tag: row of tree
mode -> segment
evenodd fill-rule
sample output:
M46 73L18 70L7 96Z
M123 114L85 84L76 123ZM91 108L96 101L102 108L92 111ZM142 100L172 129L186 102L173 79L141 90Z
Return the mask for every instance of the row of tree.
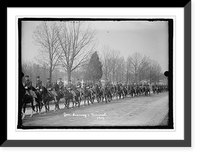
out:
M39 52L40 50L39 56L35 59L37 59L37 63L31 63L23 62L22 67L24 73L29 74L31 78L33 78L40 74L41 80L45 82L48 76L54 83L60 77L67 77L67 81L80 79L81 80L87 81L87 80L95 82L101 79L107 79L113 82L119 82L119 81L131 83L132 82L138 82L144 80L152 82L158 82L159 80L164 78L160 65L156 62L145 56L144 56L137 52L131 55L125 60L123 56L120 56L120 51L113 49L108 46L104 46L100 53L94 52L96 43L95 34L97 32L88 25L81 21L42 21L37 27L33 34L33 37L36 45L40 47Z
M99 56L97 52L94 52L84 65L77 69L72 72L71 77L72 81L76 82L78 79L80 80L96 82L102 79L107 79L112 82L120 82L118 81L130 83L135 82L139 82L143 80L147 81L151 83L154 82L158 82L161 80L165 79L162 71L160 66L157 62L152 60L145 56L143 56L139 53L134 53L127 58L127 61L123 57L119 55L119 51L114 50L110 50L110 48L106 47L103 52L101 58ZM23 63L22 66L25 73L30 75L31 79L33 79L39 75L44 83L49 75L47 66L42 66L38 64L29 62L27 63ZM67 73L59 68L55 68L52 74L52 81L55 82L60 78L67 78Z
M39 76L42 81L44 85L45 83L49 77L49 69L44 66L41 65L36 63L30 62L23 62L22 65L23 72L27 75L29 75L29 76L32 81L32 82L34 86L36 82L36 77ZM55 68L52 74L52 82L57 82L59 78L62 78L66 76L65 72L62 71L57 68Z
M117 82L120 81L129 83L134 82L139 82L144 80L150 82L150 83L155 82L159 82L159 80L161 80L165 79L163 72L160 65L156 61L152 60L146 56L144 56L138 52L134 53L131 56L130 54L126 60L125 60L123 56L120 56L120 52L116 50L112 49L108 46L105 46L102 50L102 55L101 59L103 64L103 78L109 80L113 82Z
M96 43L95 37L96 31L89 26L91 25L87 25L82 21L42 21L37 27L33 35L34 40L36 45L40 46L40 53L37 60L40 65L45 66L48 71L50 80L52 80L52 74L56 67L60 66L64 69L67 74L69 80L71 79L71 75L73 71L77 69L84 64L85 64L88 59L93 51Z

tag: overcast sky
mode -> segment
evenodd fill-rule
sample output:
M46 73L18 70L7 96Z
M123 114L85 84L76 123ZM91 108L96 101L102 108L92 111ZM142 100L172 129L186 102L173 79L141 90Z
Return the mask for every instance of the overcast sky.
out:
M90 21L91 26L96 29L98 33L96 36L98 40L98 45L96 51L100 52L103 46L108 45L112 49L119 50L121 55L126 59L127 57L135 52L138 52L144 55L149 57L151 59L156 60L160 64L163 71L168 70L168 23L164 21L153 21L155 22L142 21ZM36 21L26 21L22 23L22 61L34 61L34 57L38 55L38 51L39 47L34 44L32 36L33 36L33 32L40 23Z

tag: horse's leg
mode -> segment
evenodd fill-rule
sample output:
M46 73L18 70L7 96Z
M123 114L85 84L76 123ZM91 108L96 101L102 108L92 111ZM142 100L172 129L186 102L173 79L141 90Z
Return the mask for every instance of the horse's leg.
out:
M72 97L72 109L74 109L74 102L75 102Z
M32 117L35 110L35 106L33 106L33 101L31 101L31 104L32 112L30 116L31 117Z
M59 104L60 98L58 98L57 101L56 106L58 111L59 110L60 110Z
M67 98L63 98L65 99L64 102L65 107L69 108L68 107L68 103L67 105L68 101Z
M64 99L64 107L66 107L67 103L67 101L65 97Z
M97 100L98 104L100 102L100 98L98 94L97 96Z
M22 121L25 117L25 113L26 107L26 103L23 103L22 108L21 112L22 110Z
M70 103L70 99L68 97L67 102L67 109L69 109Z
M47 111L47 106L46 102L44 102L44 107L46 113Z
M25 115L26 108L26 104L25 102L22 106L22 111Z
M80 107L80 96L77 96L78 107Z
M57 98L55 102L54 100L55 104L54 112L56 112L57 106Z
M40 111L42 111L44 104L44 102L42 100L41 103Z
M46 108L46 114L49 110L49 101L47 101L45 106Z
M57 110L61 109L59 107L59 100L57 98L56 106Z
M47 112L48 108L47 107L47 101L43 101L44 103L45 112Z
M66 106L68 110L69 108L69 103L67 98L65 100L66 102Z
M42 102L38 101L38 111L39 115L41 111L41 103Z
M57 102L58 101L55 101L55 105L54 112L58 109Z
M90 106L89 101L89 97L87 97L88 106L89 104Z
M92 105L93 103L93 95L91 93L90 97L90 101Z
M84 106L85 108L86 99L85 95L83 98L84 98Z
M70 101L72 100L68 99L68 110L70 106Z

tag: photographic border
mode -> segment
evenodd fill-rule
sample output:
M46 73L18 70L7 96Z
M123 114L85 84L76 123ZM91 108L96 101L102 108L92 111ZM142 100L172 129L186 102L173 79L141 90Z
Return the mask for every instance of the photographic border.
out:
M174 26L174 20L171 18L146 18L148 19L142 18L18 18L18 39L19 43L18 48L19 62L19 67L18 74L19 72L18 80L18 84L22 83L22 77L21 68L22 64L21 60L22 56L21 47L22 43L22 34L21 36L22 30L22 22L31 21L31 22L38 21L71 21L75 20L86 21L99 21L103 22L112 21L127 22L125 21L132 22L136 21L155 22L167 22L168 26L168 49L169 47L168 54L168 73L169 71L168 78L168 85L169 89L168 96L169 101L168 108L169 106L168 119L168 125L164 125L148 126L149 125L141 126L102 126L50 126L52 125L44 126L23 126L21 118L20 111L18 111L18 122L17 129L22 129L24 130L29 129L27 130L34 129L174 129L174 125L173 106L173 45L174 35L173 33L174 29L173 24ZM21 90L20 86L19 86L18 91L19 95L18 96L18 110L20 110L20 99L22 99Z

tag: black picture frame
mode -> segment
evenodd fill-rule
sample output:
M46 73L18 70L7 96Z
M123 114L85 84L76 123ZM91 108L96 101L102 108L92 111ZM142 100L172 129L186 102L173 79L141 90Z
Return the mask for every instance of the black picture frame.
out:
M1 147L191 147L191 1L186 1L188 2L183 5L182 3L180 6L175 6L178 7L183 7L184 9L184 140L8 140L7 137L7 114L5 113L3 117L6 122L0 126L5 130L1 133ZM7 113L7 109L5 105L4 110ZM168 6L166 7L170 7L172 6ZM161 6L164 7L166 6Z

